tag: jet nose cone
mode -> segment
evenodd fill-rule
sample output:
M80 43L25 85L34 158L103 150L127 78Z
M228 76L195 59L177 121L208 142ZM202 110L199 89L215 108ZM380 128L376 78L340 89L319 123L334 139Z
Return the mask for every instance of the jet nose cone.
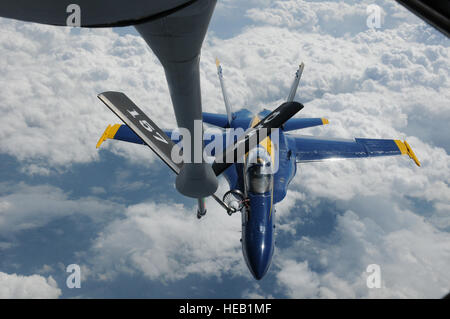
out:
M266 270L258 269L252 269L252 273L255 279L257 280L261 280L264 276L266 274Z
M263 249L251 252L248 256L248 265L250 270L252 274L256 280L260 280L264 277L267 272L270 265L270 256L267 251L268 250Z

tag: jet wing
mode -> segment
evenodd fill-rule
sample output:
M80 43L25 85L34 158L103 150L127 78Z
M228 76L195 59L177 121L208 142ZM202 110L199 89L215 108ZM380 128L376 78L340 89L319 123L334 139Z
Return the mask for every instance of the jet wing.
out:
M356 138L352 140L319 138L308 136L290 135L286 135L288 139L288 144L291 151L295 154L297 162L301 163L308 162L329 160L336 159L361 158L384 156L407 155L419 166L421 165L419 161L409 145L406 141L386 139L374 139Z
M111 139L123 141L137 144L146 145L146 143L131 129L127 125L123 124L116 124L112 125L108 125L103 134L100 138L98 142L96 147L99 148L105 140ZM210 143L214 142L216 138L222 138L221 144L224 148L227 142L225 133L219 134L219 137L217 137L217 133L213 134L209 134L208 132L204 132L204 142L205 150ZM177 134L173 134L175 130L162 130L175 144L179 144L181 141L181 135ZM207 156L215 156L216 151L222 151L222 149L217 150L214 148L209 151L212 153ZM180 148L182 149L182 145L180 144Z
M125 94L118 92L105 92L98 95L99 99L127 125L116 124L108 126L97 144L97 149L106 139L115 139L149 146L177 175L180 173L183 163L176 163L171 159L172 149L179 146L175 144L180 141L179 135L173 135L171 130L163 131L138 108ZM214 194L210 195L229 213L235 212L230 208ZM203 216L206 212L204 204L204 199L199 199L199 209L198 216ZM204 140L206 146L216 138L205 133ZM221 134L219 138L225 139L225 135Z

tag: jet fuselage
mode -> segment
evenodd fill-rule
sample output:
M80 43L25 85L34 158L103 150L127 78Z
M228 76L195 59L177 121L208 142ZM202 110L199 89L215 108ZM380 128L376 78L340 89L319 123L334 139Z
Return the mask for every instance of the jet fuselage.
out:
M278 138L272 138L274 134L253 148L249 150L243 163L237 163L228 168L224 173L231 189L237 189L246 197L247 203L242 210L242 248L244 257L248 267L255 279L260 280L267 272L271 264L275 241L275 209L274 204L280 201L285 197L289 183L295 175L296 171L295 157L289 152L288 142L281 128L278 132ZM269 114L269 110L261 112L250 121L247 110L236 113L236 118L233 122L238 127L250 127ZM248 123L242 123L246 117ZM251 164L248 162L256 162Z

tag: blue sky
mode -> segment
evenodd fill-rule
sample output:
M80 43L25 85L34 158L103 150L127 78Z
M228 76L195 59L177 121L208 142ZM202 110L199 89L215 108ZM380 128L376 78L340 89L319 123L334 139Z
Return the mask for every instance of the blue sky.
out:
M447 271L450 260L450 181L449 157L450 85L449 40L392 1L249 1L225 0L218 3L202 52L201 75L204 111L224 113L224 108L214 63L217 56L222 62L231 102L235 110L244 107L256 112L263 108L273 109L286 99L295 70L302 60L306 65L297 98L305 107L298 116L327 117L331 123L325 127L304 130L301 134L348 138L361 137L407 139L424 166L418 168L407 157L300 165L285 201L277 207L277 242L273 265L263 281L254 281L243 260L240 244L240 215L229 217L212 201L208 201L208 216L199 222L195 217L196 201L180 196L174 188L174 175L145 147L110 141L97 151L94 146L107 124L120 123L95 96L104 90L124 91L162 128L174 127L175 122L163 70L156 58L133 29L78 30L46 26L1 19L0 50L0 111L0 298L138 297L321 298L434 298L445 295L450 287L450 276ZM66 287L66 265L78 263L82 270L82 288L73 290ZM366 24L368 5L375 3L383 10L381 29L369 30ZM382 289L368 289L366 267L370 264L381 265ZM226 190L225 182L221 180L220 192Z

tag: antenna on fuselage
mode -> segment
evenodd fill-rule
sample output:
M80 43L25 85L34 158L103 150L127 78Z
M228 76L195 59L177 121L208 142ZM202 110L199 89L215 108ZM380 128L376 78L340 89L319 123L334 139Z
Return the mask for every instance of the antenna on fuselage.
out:
M292 84L289 95L287 99L287 102L291 102L294 100L299 83L300 80L303 72L304 67L304 63L302 62L299 66L298 70L296 71L295 78Z
M220 62L216 57L216 62L217 70L223 96L224 102L226 109L227 114L228 126L231 126L232 116L232 111L231 107L226 90L224 83L222 69L222 65L221 67Z

